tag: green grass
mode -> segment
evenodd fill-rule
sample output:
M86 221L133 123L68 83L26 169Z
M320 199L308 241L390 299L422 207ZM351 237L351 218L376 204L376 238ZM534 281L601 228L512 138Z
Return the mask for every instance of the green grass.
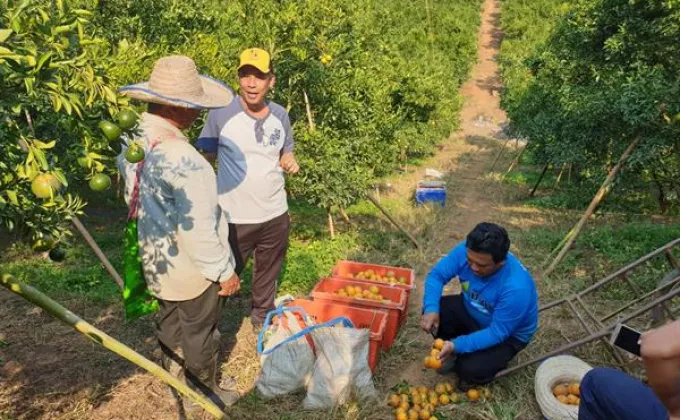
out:
M609 274L662 246L680 237L680 221L669 223L654 223L650 221L630 221L611 219L604 222L595 221L585 228L573 247L551 276L543 280L545 293L542 297L543 302L562 296L566 292L576 292L594 283ZM555 229L548 226L541 226L512 234L517 247L522 250L521 256L530 267L539 267L550 252L568 232L568 227ZM643 292L650 291L657 287L657 282L672 269L663 254L632 272L631 279ZM599 293L600 298L616 301L628 300L636 296L623 282L617 282ZM675 254L680 256L680 248L675 248Z

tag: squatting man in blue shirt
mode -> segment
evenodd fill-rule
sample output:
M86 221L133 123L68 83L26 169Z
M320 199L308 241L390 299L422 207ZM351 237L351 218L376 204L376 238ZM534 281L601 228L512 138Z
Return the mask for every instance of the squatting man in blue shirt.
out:
M456 373L458 378L457 387L463 391L475 386L491 382L497 373L506 367L510 360L529 343L538 326L538 298L534 280L528 271L516 257L509 252L510 242L507 232L503 227L492 223L479 223L468 235L465 241L457 246L437 263L426 278L425 285L421 328L446 341L439 357L443 362L438 374ZM441 296L444 286L456 277L460 280L461 294Z

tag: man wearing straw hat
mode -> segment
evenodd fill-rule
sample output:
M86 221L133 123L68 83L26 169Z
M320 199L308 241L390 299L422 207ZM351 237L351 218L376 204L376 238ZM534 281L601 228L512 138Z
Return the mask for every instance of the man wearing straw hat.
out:
M121 88L121 93L148 103L148 110L140 116L139 133L133 141L145 149L145 160L133 166L123 158L125 151L119 156L118 163L126 183L126 202L138 211L138 236L145 280L151 293L161 304L155 331L162 349L164 367L178 376L185 375L188 385L200 390L221 406L231 405L239 398L238 391L221 389L217 381L217 360L220 336L217 326L222 298L236 293L241 285L227 240L227 224L220 222L221 214L217 201L215 174L210 165L190 144L181 130L190 128L203 109L223 107L231 102L233 95L229 88L210 78L199 75L193 60L183 55L160 58L155 64L149 81Z
M262 49L252 48L241 52L238 72L240 95L228 107L210 112L205 126L195 146L204 151L210 160L218 158L218 189L220 206L229 222L229 241L235 256L238 274L242 271L250 255L254 255L251 320L254 330L259 330L268 312L273 310L278 278L287 249L290 223L285 186L284 172L295 173L300 170L293 154L293 135L289 117L285 108L264 98L275 82L270 54Z

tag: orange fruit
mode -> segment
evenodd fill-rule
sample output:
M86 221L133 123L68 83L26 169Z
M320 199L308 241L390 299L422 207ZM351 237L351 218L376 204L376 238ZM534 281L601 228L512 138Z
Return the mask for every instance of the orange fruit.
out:
M431 412L431 413L435 411L435 407L431 404L429 402L425 404L423 404L423 410L426 410Z
M461 394L457 393L454 393L450 395L450 399L451 403L456 404L460 403L461 399Z
M421 404L423 401L420 395L420 394L417 393L417 390L415 395L412 395L412 400L413 404Z
M440 395L445 393L446 391L446 387L444 383L438 383L435 387L435 392Z
M561 384L556 386L555 386L552 391L555 396L564 395L566 396L568 394L568 390L566 386Z
M398 420L408 420L408 416L406 412L397 410L395 413L395 419Z
M429 405L430 403L433 407L437 407L439 404L439 397L434 395L431 395L429 398Z
M419 413L415 410L412 409L408 411L408 419L411 420L419 420Z
M369 290L370 290L370 292L374 294L378 294L380 291L378 287L376 286L371 286Z
M431 368L437 370L435 369L440 369L442 366L442 361L436 358L432 358Z
M450 399L448 395L444 394L443 394L439 396L439 403L442 405L447 405L450 403Z
M427 394L428 390L428 388L424 386L420 386L419 385L418 390L421 394Z
M479 400L480 396L480 394L478 390L474 389L469 389L466 394L468 399L471 401L475 401Z
M401 400L403 401L399 404L398 408L403 410L406 411L410 408L408 401L405 401Z
M568 400L566 396L561 394L560 394L556 396L556 397L558 401L564 404L568 404Z
M409 398L407 394L403 394L399 397L401 398L401 402L404 402L409 403Z
M572 394L568 394L570 395L567 395L567 404L574 405L579 405L580 400L579 397L576 396Z
M392 407L398 407L401 402L401 400L398 395L394 394L391 394L388 398L388 405Z
M435 358L437 358L439 356L440 352L439 350L433 348L430 353L431 356Z
M444 340L438 338L434 341L433 346L435 349L440 350L444 347Z
M445 388L447 393L452 393L453 391L453 386L450 382L446 382L445 384Z
M427 410L421 410L419 416L420 420L429 420L430 416L431 418L431 413Z
M568 386L568 392L576 396L580 396L580 384L578 383L573 383Z

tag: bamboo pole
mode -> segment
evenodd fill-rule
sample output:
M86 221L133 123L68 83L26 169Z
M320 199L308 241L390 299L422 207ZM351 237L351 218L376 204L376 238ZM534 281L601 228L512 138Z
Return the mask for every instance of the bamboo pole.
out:
M493 161L490 169L489 172L493 172L494 168L495 168L496 164L503 153L509 141L510 140L505 140L503 143L501 148L496 156Z
M612 169L598 191L593 198L590 204L573 230L573 233L550 265L543 274L544 277L548 276L557 266L562 260L585 225L588 219L606 195L610 188L613 181L625 162L639 143L642 138L636 137L625 150L614 167Z
M221 419L226 419L225 415L218 407L205 397L199 394L190 388L184 383L173 376L158 365L133 350L85 321L38 290L29 285L20 282L8 274L0 274L0 283L7 289L45 310L59 320L72 327L87 338L126 359L147 371L192 400L216 418Z
M384 207L371 195L369 193L367 196L368 200L372 202L388 219L394 225L402 232L407 236L417 249L421 249L420 245L413 235L400 225Z
M312 116L310 104L307 93L303 89L303 93L305 104L306 112L310 129L311 132L315 131L315 125L313 120L313 116Z
M528 144L528 142L517 154L516 156L511 163L504 175L502 176L501 181L503 181L511 172L514 168L520 161L522 155L526 149Z
M340 207L339 210L341 215L347 224L351 225L352 224L353 224L348 215L343 207Z
M121 289L124 287L124 282L120 275L112 265L101 249L77 216L72 216L72 223L83 237L85 241L90 247L113 279Z

